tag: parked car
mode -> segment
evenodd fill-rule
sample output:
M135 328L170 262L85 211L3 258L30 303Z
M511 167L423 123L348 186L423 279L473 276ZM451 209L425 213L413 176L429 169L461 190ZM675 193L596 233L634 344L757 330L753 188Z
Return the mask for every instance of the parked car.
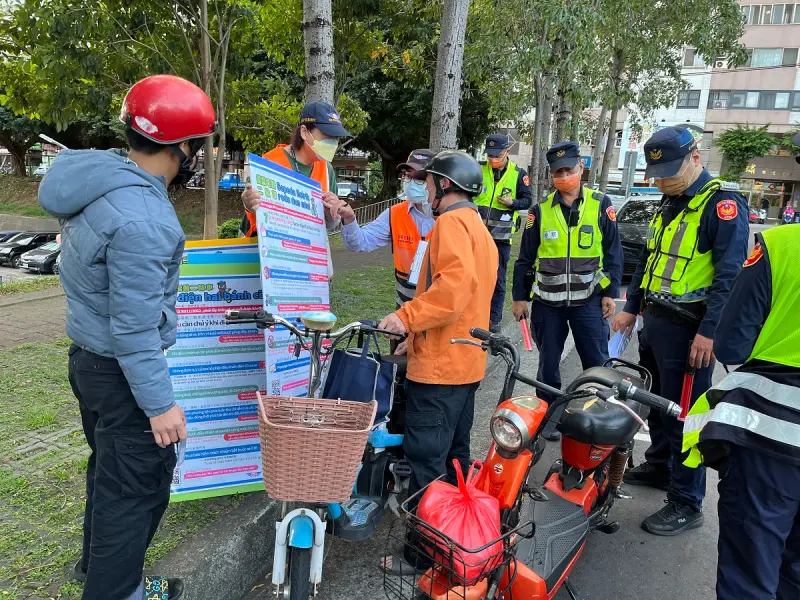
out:
M624 255L623 275L629 276L634 274L640 255L645 246L648 226L660 203L661 196L630 197L617 213L617 223Z
M54 272L54 265L60 253L61 244L54 240L27 252L21 256L20 268L39 273L49 273Z
M60 251L58 255L59 256L57 256L52 270L54 275L59 275L60 273L60 262L61 256Z
M0 233L0 243L7 241L11 238L20 233L19 231L3 231L1 232Z
M48 170L48 165L42 164L41 164L35 169L34 173L34 177L44 177L46 174Z
M226 173L219 182L219 189L224 190L244 190L246 185L244 181L238 173Z
M22 261L22 255L49 242L54 242L58 233L54 232L40 233L42 232L24 232L18 234L7 241L0 244L0 265L4 264L8 264L15 268L19 268Z
M337 184L337 195L341 198L345 198L349 201L357 199L368 198L368 193L365 187L361 184L353 182L341 182Z

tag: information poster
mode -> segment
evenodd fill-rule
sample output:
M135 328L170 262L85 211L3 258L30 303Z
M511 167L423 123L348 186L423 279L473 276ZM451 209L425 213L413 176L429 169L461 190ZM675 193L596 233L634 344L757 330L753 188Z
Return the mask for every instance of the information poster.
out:
M256 311L262 307L263 294L259 272L259 255L256 240L230 239L187 243L180 274L177 302L178 330L176 344L166 353L176 401L185 410L188 436L183 463L175 469L171 489L171 501L180 501L263 489L256 391L265 389L265 333L252 325L227 325L224 316L225 310L234 309Z
M261 195L262 201L256 213L264 309L293 321L308 312L329 310L329 249L323 211L321 186L317 182L250 153L249 158L251 182ZM309 353L305 351L295 358L293 341L285 328L276 327L274 331L268 331L266 342L267 388L271 395L307 396L308 391Z

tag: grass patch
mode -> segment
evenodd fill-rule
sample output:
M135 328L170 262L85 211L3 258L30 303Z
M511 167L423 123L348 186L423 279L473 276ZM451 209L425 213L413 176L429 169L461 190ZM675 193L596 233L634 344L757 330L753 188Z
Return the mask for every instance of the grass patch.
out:
M60 281L58 276L52 275L39 276L34 279L18 282L11 282L0 285L0 297L19 293L36 292L60 287Z
M9 202L0 202L0 213L34 217L51 217L43 209L37 206L33 206Z

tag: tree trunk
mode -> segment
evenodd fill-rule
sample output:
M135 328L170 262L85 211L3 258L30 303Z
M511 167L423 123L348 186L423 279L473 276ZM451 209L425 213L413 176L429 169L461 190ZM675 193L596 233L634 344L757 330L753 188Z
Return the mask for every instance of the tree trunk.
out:
M303 20L302 27L304 34L306 88L305 89L305 102L322 101L333 104L335 81L332 20L332 0L303 0Z
M213 137L209 136L205 139L204 150L204 173L205 177L204 200L204 239L215 239L218 235L218 183L217 170L215 165ZM211 64L211 54L208 13L208 0L200 0L200 17L201 23L200 34L200 49L202 84L203 89L210 98L211 96L212 79Z
M541 146L539 151L541 157L538 170L537 177L539 181L539 188L540 200L544 197L545 193L550 187L550 182L547 171L547 163L544 155L551 145L550 137L552 128L553 91L553 83L552 79L549 75L545 75L543 89L543 106L541 122Z
M30 145L26 146L19 145L12 142L11 144L5 143L4 144L9 152L11 159L13 174L19 176L23 177L27 175L26 166L25 162L27 151Z
M469 0L445 0L440 30L440 38L438 47L436 75L432 109L429 146L434 152L457 148L457 129L459 120L464 44L469 6Z
M590 186L595 184L600 160L600 146L605 128L605 124L607 116L607 108L603 105L599 116L594 138L594 143L592 151L592 158L589 177L589 182Z
M542 142L542 122L541 118L543 111L543 105L541 77L537 75L534 78L534 86L536 98L534 129L532 147L532 156L530 168L530 174L532 198L534 203L538 203L541 199L538 175L539 171L539 166L543 159L543 154L541 150Z
M579 129L580 115L581 112L577 104L573 104L571 110L570 137L571 140L580 143L579 137L580 133Z
M611 157L613 153L614 143L616 139L616 126L617 118L620 106L619 86L622 72L622 61L623 57L622 50L617 49L614 54L612 70L612 79L613 103L609 123L608 133L601 171L600 182L600 187L601 191L605 192L608 184L608 174L610 169Z
M610 117L605 149L603 155L602 165L600 179L600 190L605 192L608 185L608 178L614 146L616 138L616 122L619 110L618 102L615 98Z
M553 143L561 142L566 140L567 125L570 114L570 109L569 104L565 96L565 90L560 85L555 106L557 107L556 112L555 127L553 137Z

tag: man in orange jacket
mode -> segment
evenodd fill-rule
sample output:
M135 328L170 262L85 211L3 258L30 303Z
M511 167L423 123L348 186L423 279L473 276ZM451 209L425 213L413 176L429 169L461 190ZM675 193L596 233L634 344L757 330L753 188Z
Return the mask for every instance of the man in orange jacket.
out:
M457 458L464 468L469 462L470 432L473 421L475 393L485 374L486 354L474 346L450 344L452 338L470 338L469 331L473 326L488 329L491 300L497 276L498 251L472 200L482 190L483 178L481 168L475 159L463 152L443 151L432 158L425 167L430 204L437 220L430 235L430 242L422 264L415 297L382 320L379 327L408 336L408 401L403 449L412 471L409 494L413 494L446 472L456 481L451 459Z

